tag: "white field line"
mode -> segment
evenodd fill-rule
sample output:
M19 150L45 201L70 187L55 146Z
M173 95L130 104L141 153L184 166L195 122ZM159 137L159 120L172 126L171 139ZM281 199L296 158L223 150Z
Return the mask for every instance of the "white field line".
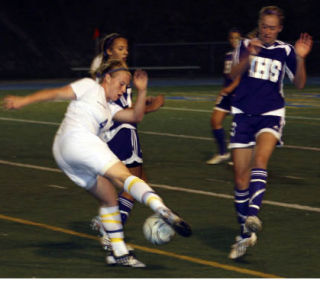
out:
M234 200L232 195L203 191L198 189L192 189L181 187L172 186L159 184L154 184L150 183L151 186L173 191L177 191L195 194L208 196L225 199L229 199ZM285 203L274 201L264 200L263 203L269 205L288 208L306 211L316 212L320 213L320 208L296 204ZM62 173L62 171L58 169L46 167L20 163L12 162L4 160L0 160L0 164L13 166L33 169L53 172Z
M208 137L195 136L187 135L182 135L166 133L157 132L149 131L139 131L139 133L153 135L164 136L178 138L192 139L199 140L209 141L213 141L213 139ZM14 118L0 117L0 120L7 121L18 122L36 124L59 126L60 123L54 122L39 121L35 120L18 119ZM320 151L320 148L313 147L299 146L288 145L284 145L283 148L285 148L296 149L301 150Z
M163 107L160 109L169 110L180 111L195 112L212 113L212 110L198 109L174 107L165 107L167 106ZM286 115L285 119L294 119L305 120L309 120L320 121L320 118L314 117L295 116L294 116Z
M66 187L52 184L51 184L47 186L53 188L58 189L68 189Z
M213 138L197 136L183 135L174 134L166 133L155 132L149 131L139 131L139 133L153 135L165 136L170 137L183 138L187 139L204 140L213 142L214 141ZM314 147L299 146L289 145L285 145L281 147L283 148L296 149L301 150L320 151L320 148Z

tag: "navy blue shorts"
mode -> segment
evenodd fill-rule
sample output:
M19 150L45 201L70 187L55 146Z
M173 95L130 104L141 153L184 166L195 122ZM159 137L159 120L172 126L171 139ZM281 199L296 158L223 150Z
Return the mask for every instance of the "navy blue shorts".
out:
M134 129L122 128L112 139L112 140L107 143L112 152L128 167L135 167L143 163L142 154L141 148L138 135L136 130Z
M264 132L269 132L275 136L278 140L277 145L282 145L283 143L281 139L282 137L282 133L285 122L283 117L277 116L250 115L247 114L236 114L234 116L230 133L230 141L229 148L245 148L253 146L256 144L256 139L258 135Z
M230 112L231 110L231 95L228 94L218 95L214 109L225 112Z

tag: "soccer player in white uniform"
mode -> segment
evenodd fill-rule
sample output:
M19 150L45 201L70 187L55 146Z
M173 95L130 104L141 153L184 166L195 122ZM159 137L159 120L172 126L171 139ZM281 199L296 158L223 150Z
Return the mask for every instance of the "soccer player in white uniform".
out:
M312 37L304 32L293 46L276 39L281 31L284 17L281 9L275 6L261 8L258 23L258 38L242 40L235 54L236 63L231 70L231 77L242 76L232 101L232 110L233 118L230 141L234 165L235 193L235 206L240 226L240 233L231 249L229 257L235 259L244 255L248 247L253 246L257 239L256 232L262 229L262 223L258 216L266 186L267 178L267 167L269 159L276 145L281 143L282 130L284 125L285 107L283 88L283 80L286 73L297 88L303 88L306 82L305 59L312 47Z
M100 136L108 145L111 150L126 166L132 174L146 181L145 173L143 169L143 161L142 154L137 127L137 123L127 123L115 121L108 131L102 131ZM99 69L101 65L109 60L115 59L119 59L126 62L129 52L128 40L125 36L118 33L112 33L104 37L101 41L101 51L94 59L91 65L90 70L92 77L99 81L100 78ZM134 198L123 190L118 193L119 210L121 215L122 224L124 225L134 205ZM132 94L132 88L128 85L126 92L117 100L110 104L111 108L120 108L125 109L133 107ZM91 222L91 226L94 230L98 230L101 236L100 241L104 249L107 250L110 246L108 236L105 232L101 223L99 217L94 217ZM164 101L163 96L158 96L156 97L147 97L147 103L145 109L145 113L156 111L163 105Z
M211 121L212 134L216 142L218 149L218 154L216 154L210 159L206 163L210 165L214 165L219 164L230 159L230 154L227 149L225 138L225 132L223 126L223 122L228 113L230 113L231 109L231 100L235 90L239 82L239 77L234 80L229 77L233 62L233 54L235 49L238 45L241 39L241 34L239 30L233 27L228 33L228 39L233 51L226 52L225 56L223 74L224 79L224 83L223 88L220 92L216 100L215 106L212 113L210 123Z
M125 243L122 223L118 206L117 195L113 185L123 189L137 200L145 204L158 214L182 236L191 236L191 227L165 206L161 198L141 179L132 175L119 159L114 155L105 142L100 139L99 135L101 131L110 128L114 120L126 122L140 122L144 115L148 77L144 71L139 70L134 73L133 82L138 91L138 97L134 108L124 110L120 108L111 110L108 102L117 100L122 96L130 82L131 76L124 61L118 60L114 60L102 65L100 70L101 76L101 84L89 78L81 79L64 87L41 90L24 97L14 96L6 96L4 100L4 108L9 109L17 109L36 102L60 99L72 100L68 107L63 120L55 136L53 147L53 155L59 167L76 184L84 188L96 198L100 204L99 214L104 227L108 234L111 241L112 251L106 258L108 264L112 264L136 267L146 267L143 263L137 260L133 253L129 252Z

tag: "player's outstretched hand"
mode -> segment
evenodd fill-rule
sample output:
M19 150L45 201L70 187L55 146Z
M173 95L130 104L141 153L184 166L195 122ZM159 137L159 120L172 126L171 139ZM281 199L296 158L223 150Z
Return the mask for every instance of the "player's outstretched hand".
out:
M146 104L145 113L153 112L158 110L158 109L164 105L165 100L164 95L159 95L155 97L151 96L148 96L146 99Z
M312 48L313 42L313 40L311 36L307 33L303 33L299 36L301 37L296 41L295 46L295 51L297 55L303 58L304 58L308 55Z
M134 85L137 89L138 91L142 91L147 89L148 80L148 76L146 72L142 70L139 69L134 72L133 81Z
M15 96L7 95L3 100L3 108L8 109L18 109L22 107L26 104L25 102L26 98L25 97Z

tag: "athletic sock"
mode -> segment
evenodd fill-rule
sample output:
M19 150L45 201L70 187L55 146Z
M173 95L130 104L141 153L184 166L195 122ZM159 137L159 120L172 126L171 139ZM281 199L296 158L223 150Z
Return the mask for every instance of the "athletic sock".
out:
M113 251L115 255L116 256L120 256L126 254L128 254L128 251L124 241L124 237L123 228L121 221L120 213L118 207L119 206L110 207L102 206L104 207L100 207L99 215L104 228L109 236Z
M225 133L223 128L218 129L212 130L212 133L214 137L216 140L218 147L220 156L226 154L227 150L226 149L225 137Z
M249 216L256 216L258 213L261 207L263 197L266 189L267 177L267 171L264 169L257 168L253 168L251 171L251 176L249 188L250 193L250 197L248 213Z
M119 193L118 201L119 205L119 209L121 216L122 225L124 225L125 224L130 213L133 207L134 203L135 202L127 198L121 194L122 192Z
M234 200L235 208L237 214L237 218L238 222L240 225L240 233L242 237L243 238L247 238L251 236L251 235L247 230L244 224L247 218L248 213L249 195L249 189L241 190L235 188L234 191L235 196Z
M156 212L161 208L166 208L161 198L141 179L137 177L132 175L127 178L124 183L124 188L127 193L128 193L135 199L141 203L143 203L148 206L154 211Z

